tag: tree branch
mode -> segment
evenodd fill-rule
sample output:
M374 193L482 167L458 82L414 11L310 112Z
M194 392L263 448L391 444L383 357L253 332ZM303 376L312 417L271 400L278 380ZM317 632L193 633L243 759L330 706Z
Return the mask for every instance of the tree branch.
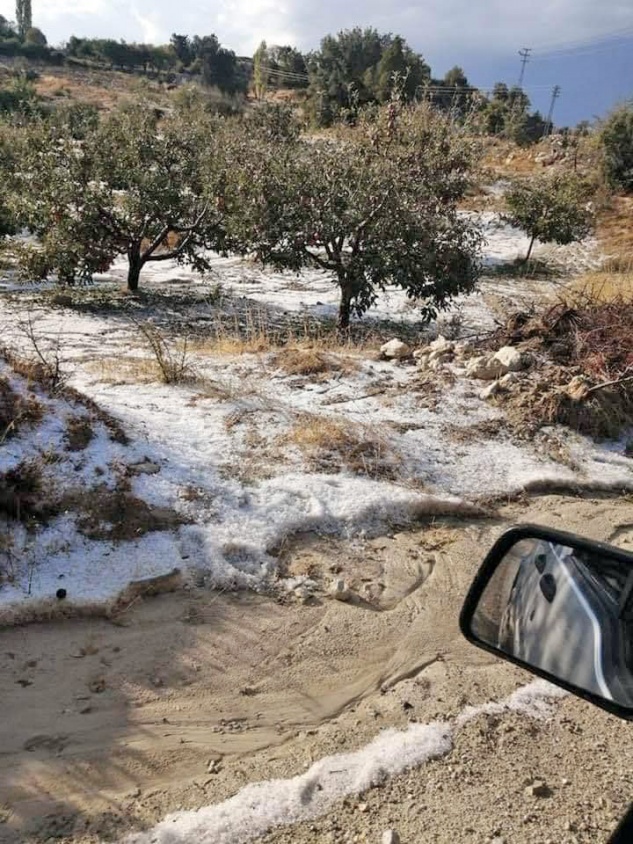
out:
M625 376L617 379L601 383L592 387L587 390L586 396L601 389L606 388L611 386L615 386L633 381L633 375L626 376L626 372L632 371L629 366L625 371Z

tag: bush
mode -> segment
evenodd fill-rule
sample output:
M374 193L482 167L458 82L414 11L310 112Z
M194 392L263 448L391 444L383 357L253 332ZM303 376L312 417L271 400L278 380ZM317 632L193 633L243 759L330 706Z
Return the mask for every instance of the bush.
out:
M603 125L600 137L603 149L603 168L606 179L610 186L628 191L633 191L633 104L622 106L614 111L607 119Z
M525 232L531 239L527 254L523 261L528 262L534 244L537 239L545 243L553 242L564 245L581 240L588 235L592 227L593 215L588 203L590 192L589 185L573 174L559 174L531 180L531 182L515 182L506 195L506 200L510 213L504 216L506 221Z

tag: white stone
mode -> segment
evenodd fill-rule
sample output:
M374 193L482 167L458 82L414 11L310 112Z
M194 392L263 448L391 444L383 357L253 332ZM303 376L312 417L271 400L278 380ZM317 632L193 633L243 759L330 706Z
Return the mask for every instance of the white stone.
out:
M508 371L506 366L494 356L484 355L472 359L467 363L466 374L469 377L481 380L493 380L505 375Z
M438 349L431 352L429 356L429 362L432 362L436 360L443 360L443 361L451 359L453 356L453 351L451 347L446 348Z
M500 382L496 380L494 381L487 387L482 390L479 395L482 400L486 400L500 393L502 389Z
M519 380L519 376L513 372L509 372L498 381L501 387L505 389L511 385Z
M494 358L506 367L506 372L513 372L518 371L524 368L526 362L521 352L513 346L504 346L495 353Z
M442 350L445 351L453 351L454 347L454 343L442 335L439 335L435 340L430 343L430 349L434 351Z
M455 356L459 358L463 358L470 357L474 352L472 345L466 342L460 342L455 344L454 349Z
M400 837L398 833L395 829L389 829L384 832L382 836L382 844L400 844Z
M413 351L413 358L417 360L423 357L428 357L431 353L432 349L428 346L419 348Z
M411 356L411 349L407 344L396 338L395 338L383 345L380 349L381 354L385 357L391 359L402 359Z

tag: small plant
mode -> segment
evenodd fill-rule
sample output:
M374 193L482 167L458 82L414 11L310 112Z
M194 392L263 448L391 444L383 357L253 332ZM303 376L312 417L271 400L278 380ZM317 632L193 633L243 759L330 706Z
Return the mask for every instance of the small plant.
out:
M545 243L553 242L564 245L581 240L589 234L593 225L593 214L588 204L590 195L588 185L573 174L558 174L551 177L534 178L528 183L518 182L514 183L506 196L509 213L503 216L506 221L517 228L521 229L531 238L524 264L529 261L534 244L537 239Z
M52 394L62 392L68 380L68 374L64 372L61 351L61 337L59 336L53 340L48 339L38 336L32 315L28 314L27 318L20 323L18 327L28 339L35 354L35 359L32 375L35 380L44 384Z
M185 337L179 347L170 347L165 338L156 326L151 323L136 323L139 330L147 342L158 367L162 381L166 384L180 384L190 379L192 375L191 367L188 361L188 341Z

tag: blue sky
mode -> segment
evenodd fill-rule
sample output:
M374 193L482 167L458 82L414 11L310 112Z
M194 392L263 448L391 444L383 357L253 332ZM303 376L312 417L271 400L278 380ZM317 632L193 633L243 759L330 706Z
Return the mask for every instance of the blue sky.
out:
M401 33L415 50L423 54L438 77L456 63L463 67L472 83L485 88L497 81L516 82L519 70L518 50L525 46L534 48L533 59L526 69L525 86L535 107L547 112L552 87L557 83L563 89L555 111L555 121L563 126L604 114L617 103L633 96L633 0L425 0L348 0L344 5L338 0L225 0L221 3L199 0L121 0L32 0L34 23L44 31L52 44L59 44L71 35L122 38L129 41L166 42L172 32L195 34L216 33L223 43L240 54L251 55L259 42L295 45L304 50L316 48L322 36L351 26L374 26L381 32ZM15 0L0 0L0 13L11 20L14 16Z

